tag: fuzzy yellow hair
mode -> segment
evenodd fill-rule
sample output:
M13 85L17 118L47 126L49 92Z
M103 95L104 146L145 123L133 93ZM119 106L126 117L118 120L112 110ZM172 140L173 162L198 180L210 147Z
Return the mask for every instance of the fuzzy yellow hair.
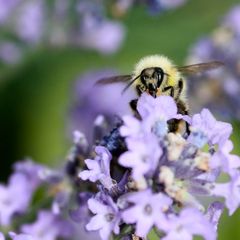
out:
M181 77L181 75L177 70L175 66L172 62L172 61L167 58L167 57L160 55L150 55L152 56L147 56L143 58L137 63L133 72L134 76L135 77L139 76L144 69L154 67L159 67L163 69L163 71L169 75L168 80L168 86L175 86L175 85Z

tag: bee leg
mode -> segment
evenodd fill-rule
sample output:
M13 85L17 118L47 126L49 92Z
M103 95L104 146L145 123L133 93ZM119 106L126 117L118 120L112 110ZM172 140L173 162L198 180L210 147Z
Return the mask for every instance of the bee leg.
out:
M165 87L162 91L162 92L166 92L166 91L170 90L170 96L173 97L174 97L174 87L172 86L169 86Z
M141 118L137 110L137 103L138 99L135 99L131 100L129 104L130 106L130 107L134 113L135 117L139 119Z
M178 83L178 91L177 98L179 98L182 92L183 88L183 81L181 78Z

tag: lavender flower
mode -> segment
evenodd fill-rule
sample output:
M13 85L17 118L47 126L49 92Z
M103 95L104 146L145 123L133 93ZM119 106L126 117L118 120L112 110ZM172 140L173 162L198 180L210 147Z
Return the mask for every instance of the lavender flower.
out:
M29 187L31 187L33 192L42 182L41 176L47 168L42 165L35 163L30 159L25 159L27 160L17 162L14 166L15 173L16 172L24 175L29 182Z
M166 240L170 240L175 239L173 240L189 239L189 240L193 239L193 235L198 235L204 237L204 239L208 240L212 240L216 239L216 234L214 230L212 225L210 224L205 216L197 210L196 209L186 208L187 209L183 209L180 213L179 216L171 215L168 216L168 221L163 222L163 225L159 226L167 233L166 236L162 239ZM194 220L194 225L193 222L193 218Z
M34 240L34 239L31 235L25 234L17 234L13 232L9 232L9 236L10 236L12 240Z
M132 168L132 175L135 180L141 180L144 176L145 175L153 175L158 164L159 159L162 154L162 150L158 148L158 140L156 136L152 134L150 134L145 136L141 139L140 140L136 140L130 139L127 141L128 151L124 153L120 156L119 161L120 165L124 166L125 167Z
M182 5L187 1L185 0L174 0L170 1L164 0L146 0L142 1L138 0L137 1L129 0L118 0L114 5L113 9L113 13L118 16L122 16L124 14L132 7L136 4L144 4L147 8L147 9L150 13L151 14L156 14L161 13L170 9L175 9Z
M138 114L134 116L129 115L123 116L119 122L109 133L99 140L99 145L91 147L83 133L74 131L74 145L67 157L66 167L55 170L27 161L15 164L14 172L9 181L8 185L0 185L0 215L1 225L12 230L9 236L13 239L55 240L59 238L64 239L98 239L95 234L99 233L101 239L105 240L117 238L127 239L138 238L146 238L151 231L155 231L163 239L193 239L197 234L208 240L216 240L218 223L225 206L231 216L240 206L240 158L232 153L233 145L229 138L232 131L231 125L226 123L217 121L209 110L205 109L192 117L184 116L177 114L177 105L171 97L163 96L155 98L144 93L139 99L137 105ZM39 206L36 211L37 219L33 222L27 222L22 213L27 214L32 195L40 185L43 197L48 196L48 204ZM188 122L190 129L189 137L174 132L170 132L169 123L173 119L181 119ZM219 182L219 177L223 173L227 176L224 181ZM99 137L103 132L100 123L97 128ZM92 233L86 233L82 226ZM15 224L11 226L12 220L16 220Z
M171 97L167 96L162 96L155 99L150 95L143 93L141 97L138 101L137 109L141 117L144 119L142 123L134 117L128 116L123 116L123 120L125 124L121 127L120 131L123 137L131 137L133 138L137 136L144 135L145 133L149 133L154 132L156 136L161 137L166 134L168 130L167 121L174 118L178 119L183 118L180 114L177 114L177 109L176 105L174 101Z
M45 11L44 1L34 0L29 2L26 1L19 9L19 15L18 20L16 26L16 32L20 38L26 41L27 42L32 44L36 43L41 40L43 33L44 29L43 24L44 26L44 18L47 16L44 16L46 9Z
M104 199L106 204L102 203L98 200L96 199L89 199L88 203L89 209L90 209L92 213L96 214L90 221L86 226L86 229L90 231L95 230L99 230L100 235L103 240L108 240L112 231L116 234L119 234L120 229L119 228L120 217L119 215L118 208L115 203L114 203L110 197L107 197Z
M215 231L217 231L218 225L219 220L224 209L224 204L220 202L216 201L209 205L208 209L207 210L206 216L208 220L212 223L215 229Z
M195 114L192 118L191 132L192 132L189 137L189 141L201 148L208 140L209 144L209 145L220 144L221 142L225 142L229 137L232 131L232 128L230 124L222 122L216 120L210 112L209 110L205 109L203 109L200 114ZM199 139L199 134L196 134L196 132L200 133L202 140L200 143Z
M226 201L226 205L229 211L229 214L232 215L240 205L240 193L239 189L240 183L240 175L238 171L234 171L233 173L232 171L231 181L226 183L217 183L215 184L213 189L212 190L212 194L218 196L224 197Z
M8 18L11 13L12 15L12 13L14 9L18 4L21 1L19 0L7 0L9 1L4 0L0 0L0 24L2 25Z
M0 186L0 224L5 226L10 224L12 219L15 214L21 214L27 211L31 198L33 191L33 190L30 185L28 180L24 175L19 173L14 173L11 177L9 181L8 186L6 186L2 184Z
M7 41L5 42L1 42L0 45L0 59L5 62L9 64L13 64L19 61L21 57L22 53L22 51L19 46L18 46L12 42Z
M116 52L120 47L125 37L125 27L119 22L108 19L105 12L106 4L95 1L76 1L72 3L65 1L54 0L50 5L47 0L33 0L29 1L25 0L0 0L0 25L4 28L16 39L16 43L24 43L20 45L21 47L22 57L27 50L36 47L36 45L48 46L55 45L73 45L77 47L94 49L99 52L105 54L111 54ZM10 56L1 59L7 63L15 63L22 58L14 58ZM5 37L4 41L8 42L8 33Z
M229 139L232 129L231 125L226 123L217 121L207 108L190 118L177 114L177 108L175 102L169 97L153 97L143 94L136 105L141 119L130 116L123 116L123 124L119 129L128 150L120 149L121 154L116 156L112 152L112 157L118 159L118 164L125 167L125 171L130 171L130 175L125 183L125 191L114 194L111 190L105 191L104 183L100 182L99 191L96 196L108 196L117 204L115 214L119 215L118 226L130 225L131 227L127 235L135 234L140 237L146 237L150 230L154 229L164 235L162 239L192 239L196 234L210 240L216 238L217 225L224 205L228 208L231 215L239 206L239 172L238 168L240 162L238 157L230 153L233 145ZM190 136L186 139L176 133L169 133L167 122L174 118L186 119L190 125ZM229 179L224 183L216 182L221 171L229 175ZM99 171L87 171L88 178L95 177ZM222 204L216 204L216 197L223 197L226 201ZM105 240L113 229L108 227L108 234L100 237ZM100 229L104 226L100 222L96 225L93 229ZM98 167L103 161L100 157L95 163ZM207 206L205 200L210 198L214 201ZM105 208L112 206L105 202ZM192 227L192 219L195 219L195 225ZM204 145L208 146L205 151ZM230 196L234 196L233 200Z
M224 119L229 119L233 118L240 119L240 112L238 107L239 103L240 84L239 83L239 60L240 46L239 48L240 30L239 24L240 8L238 4L226 14L217 28L208 36L204 36L200 39L191 47L187 59L187 63L207 62L213 60L219 60L224 62L225 66L222 68L206 73L202 76L192 76L189 82L189 87L190 99L189 101L191 109L195 112L200 110L203 106L212 109L215 113L219 115Z
M0 232L0 240L5 240L5 238L3 234L3 233Z
M95 151L97 155L95 159L93 160L89 159L85 160L87 167L91 170L87 170L80 172L79 177L84 180L85 180L89 179L90 181L95 182L99 180L105 188L109 189L111 188L113 183L112 179L110 175L110 162L112 157L108 150L103 147L99 146L95 148Z
M221 168L223 172L230 174L231 174L232 170L240 167L240 158L237 156L229 153L232 151L233 147L233 143L229 140L225 142L221 144L220 143L219 150L215 153L213 155L210 164L211 168L216 168L220 167Z
M135 204L126 210L122 213L122 217L125 222L131 224L136 223L136 235L145 238L150 230L154 225L161 226L165 224L167 220L164 214L168 209L172 203L171 199L165 195L161 193L153 194L149 188L147 190L135 193L132 193L125 196L125 200L129 202Z
M56 237L61 237L67 239L73 234L72 230L72 226L66 221L62 219L58 216L48 211L41 211L38 214L38 216L37 221L31 224L26 224L21 227L22 234L23 233L28 234L32 236L36 240L44 239L45 240L53 240L58 238Z

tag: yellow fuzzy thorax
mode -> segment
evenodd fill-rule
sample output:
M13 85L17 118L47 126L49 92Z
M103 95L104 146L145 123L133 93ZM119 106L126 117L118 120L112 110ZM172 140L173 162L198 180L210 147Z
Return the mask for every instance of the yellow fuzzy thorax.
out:
M158 67L162 68L165 73L169 74L169 76L167 82L168 86L175 86L175 85L181 77L181 75L174 65L171 60L164 56L160 55L150 55L152 56L147 56L143 58L137 63L133 72L134 76L134 77L139 76L144 69L154 67Z

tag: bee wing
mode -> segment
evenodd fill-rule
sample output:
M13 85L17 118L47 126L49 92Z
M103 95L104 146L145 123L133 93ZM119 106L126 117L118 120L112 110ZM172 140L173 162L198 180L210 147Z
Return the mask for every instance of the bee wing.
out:
M121 75L117 76L113 76L99 79L96 83L97 84L103 85L107 84L111 84L116 83L123 82L127 83L128 82L132 79L132 75Z
M225 64L224 63L219 61L211 61L213 62L203 63L195 64L181 67L177 67L177 70L185 74L195 74L207 71L221 67Z

